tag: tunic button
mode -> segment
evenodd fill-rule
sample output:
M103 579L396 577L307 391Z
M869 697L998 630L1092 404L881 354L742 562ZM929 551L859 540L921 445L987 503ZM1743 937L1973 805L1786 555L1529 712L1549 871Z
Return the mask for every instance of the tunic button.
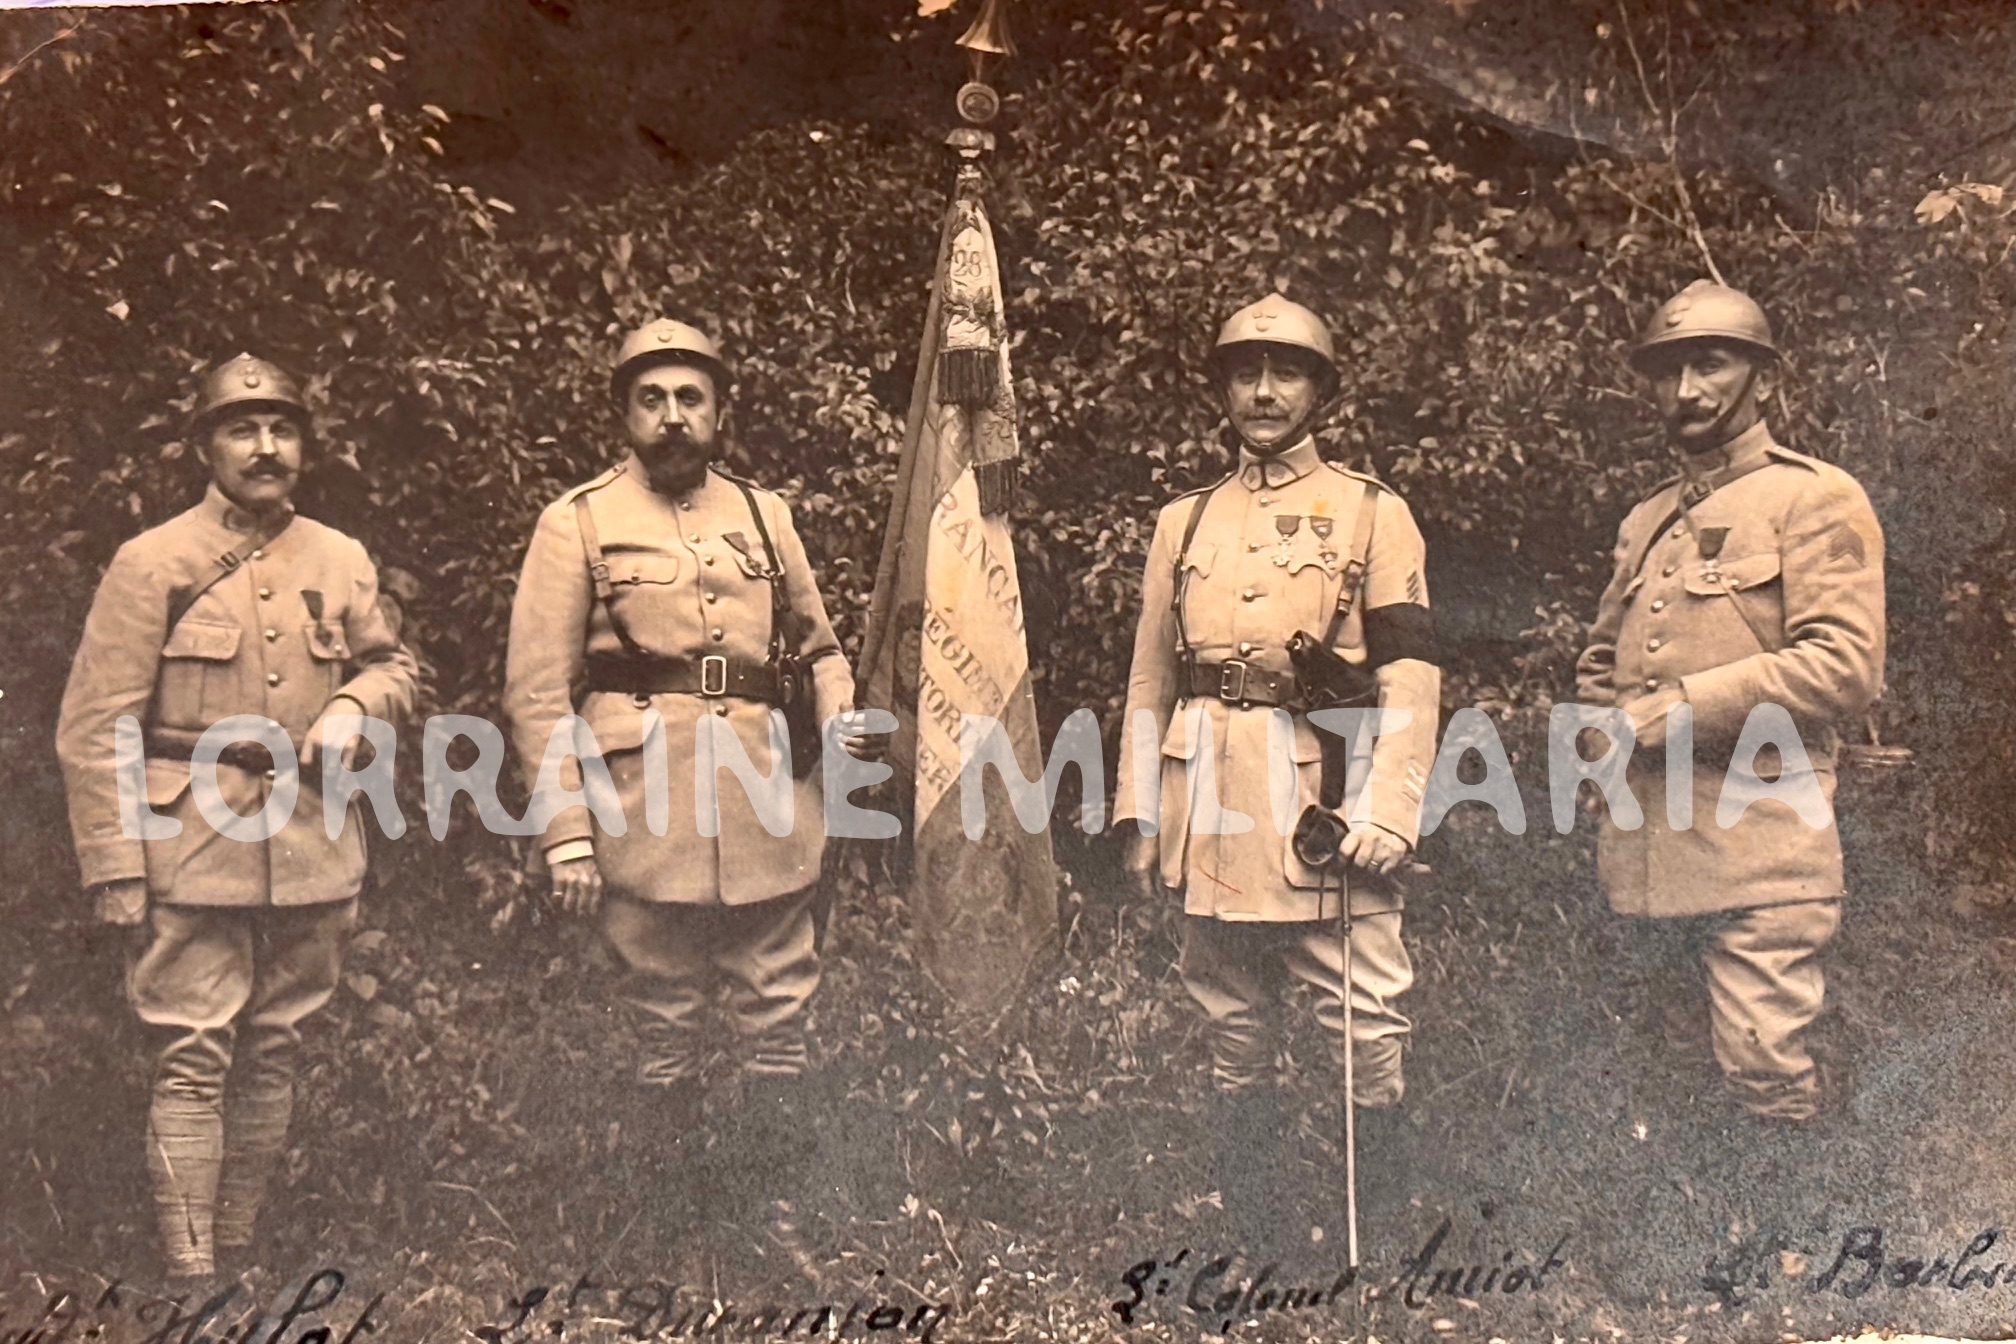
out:
M271 588L261 587L258 591L258 597L262 600L270 600L273 594Z
M1249 657L1255 650L1256 646L1250 642L1241 642L1238 646L1238 651L1241 657Z
M702 558L703 565L710 567L715 564L715 558L711 555L707 555Z
M682 500L679 506L682 511L691 511L692 505L691 500Z
M1660 638L1655 637L1648 640L1647 645L1648 651L1656 651L1661 647L1663 642Z
M263 549L255 549L250 554L250 559L256 561L264 558L264 553Z
M647 694L639 692L632 695L633 706L639 709L649 708L651 704L651 697Z
M277 672L268 674L266 679L269 686L278 686L281 682L281 676Z
M1257 595L1256 589L1249 587L1242 590L1241 595L1242 600L1249 601L1253 601Z
M725 637L725 633L723 629L719 627L715 627L710 632L711 639L717 642L723 641Z
M1667 604L1666 599L1656 599L1650 605L1650 610L1656 613L1663 610Z
M697 545L701 542L701 538L699 534L690 534L688 540L692 543Z
M704 600L709 604L714 604L717 600L717 594L707 591L704 595Z
M1251 542L1248 546L1248 552L1259 552L1262 548L1261 543L1257 542Z
M264 637L269 643L277 640L279 636L277 629L268 628L264 632Z
M1274 502L1272 497L1264 494L1259 497L1258 502L1261 506L1266 506L1270 505Z
M716 704L713 708L713 713L718 716L725 716L728 711L726 704Z
M1675 525L1669 533L1670 537L1677 539L1682 536L1684 529L1682 525Z
M265 772L265 778L270 781L276 779L276 771L271 769L270 769Z
M1657 678L1647 678L1644 684L1646 691L1655 691L1659 689L1660 683Z
M1663 577L1670 577L1676 573L1677 566L1671 565L1666 565L1661 572Z

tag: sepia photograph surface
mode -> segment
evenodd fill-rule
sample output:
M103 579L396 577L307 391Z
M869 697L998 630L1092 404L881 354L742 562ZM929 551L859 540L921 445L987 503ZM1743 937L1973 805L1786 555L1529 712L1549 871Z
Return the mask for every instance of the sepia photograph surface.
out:
M318 1344L660 1340L1790 1342L1902 1333L1995 1340L2016 1323L2016 456L2016 27L1992 0L286 0L283 4L0 6L0 1344Z

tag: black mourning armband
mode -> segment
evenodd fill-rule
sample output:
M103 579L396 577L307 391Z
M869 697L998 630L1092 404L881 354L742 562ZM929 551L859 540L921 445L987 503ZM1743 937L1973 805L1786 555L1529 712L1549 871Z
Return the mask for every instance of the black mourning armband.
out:
M1437 660L1434 618L1430 608L1412 603L1399 603L1366 610L1363 619L1369 668L1375 668L1404 659L1415 659L1434 664Z

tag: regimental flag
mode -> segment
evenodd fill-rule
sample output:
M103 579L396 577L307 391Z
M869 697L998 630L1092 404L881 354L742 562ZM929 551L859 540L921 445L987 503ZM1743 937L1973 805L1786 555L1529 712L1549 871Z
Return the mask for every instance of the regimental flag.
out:
M1042 775L1036 711L1030 686L1021 592L1006 514L1018 460L1017 423L997 256L981 196L979 171L967 165L946 218L863 657L863 704L893 711L900 721L888 756L910 815L909 893L922 963L967 1021L996 1022L1018 1002L1023 984L1053 944L1057 932L1056 870L1047 829L1031 834L1019 824L997 771L981 771L986 805L985 836L969 840L960 811L963 716L981 716L1001 724L1026 780Z

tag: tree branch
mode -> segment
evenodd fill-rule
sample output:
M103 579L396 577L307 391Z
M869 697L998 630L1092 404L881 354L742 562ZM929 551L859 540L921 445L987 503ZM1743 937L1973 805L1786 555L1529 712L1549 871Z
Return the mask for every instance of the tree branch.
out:
M80 17L69 26L37 44L17 60L0 70L0 87L23 69L33 58L46 49L75 35L86 25L86 18Z

